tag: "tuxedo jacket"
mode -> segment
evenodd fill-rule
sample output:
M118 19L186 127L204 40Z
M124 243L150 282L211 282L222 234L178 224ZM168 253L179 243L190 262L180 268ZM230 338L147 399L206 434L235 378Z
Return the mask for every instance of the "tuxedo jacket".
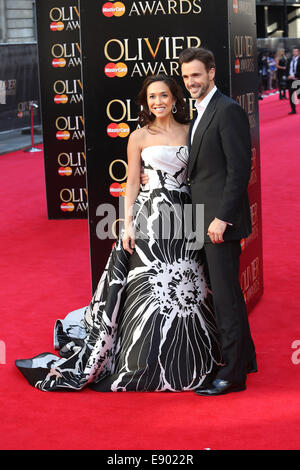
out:
M196 204L204 204L204 242L210 242L207 232L208 227L215 217L233 225L228 225L223 236L224 240L235 240L247 237L252 231L249 202L247 189L251 171L251 141L249 121L246 113L237 103L217 90L210 101L198 125L191 146L191 133L195 119L191 123L189 135L189 160L187 172L188 182L191 189L194 219L196 223L195 230L203 230L203 227L199 227L196 214Z
M296 68L295 77L298 79L300 79L300 57L299 55ZM293 57L289 59L287 63L286 74L288 76L290 75L289 70L290 72L290 66L291 62L293 59Z

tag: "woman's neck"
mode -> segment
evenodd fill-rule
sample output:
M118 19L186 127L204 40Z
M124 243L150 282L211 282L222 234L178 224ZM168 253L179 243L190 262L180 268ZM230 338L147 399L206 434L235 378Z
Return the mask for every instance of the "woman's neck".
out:
M168 116L163 118L160 118L156 117L152 124L152 126L154 126L160 129L165 132L167 132L171 130L176 122L173 116L171 115Z

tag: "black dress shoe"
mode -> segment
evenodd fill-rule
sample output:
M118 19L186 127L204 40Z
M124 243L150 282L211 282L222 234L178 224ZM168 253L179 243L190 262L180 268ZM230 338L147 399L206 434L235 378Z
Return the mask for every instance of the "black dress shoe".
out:
M207 396L214 396L226 394L231 392L235 392L242 391L246 389L246 385L245 382L240 383L238 384L232 383L228 381L219 379L215 379L212 383L212 386L208 388L200 388L195 390L196 395Z
M296 114L296 111L292 111L288 113L289 115L294 114Z

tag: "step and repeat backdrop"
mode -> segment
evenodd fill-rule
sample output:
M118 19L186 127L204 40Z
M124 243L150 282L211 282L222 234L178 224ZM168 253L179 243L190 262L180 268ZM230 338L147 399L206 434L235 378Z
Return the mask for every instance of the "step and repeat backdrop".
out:
M45 171L48 219L87 218L86 159L84 140L83 96L82 88L81 67L80 27L78 2L73 0L37 0L36 6L41 98Z
M241 283L249 312L263 292L260 180L260 163L258 118L256 46L256 27L255 0L219 0L111 1L95 0L72 2L65 0L49 1L46 6L39 0L37 4L38 18L43 21L39 26L39 45L42 91L42 110L45 144L45 164L49 218L82 217L87 209L89 224L92 290L96 288L110 252L124 219L124 197L127 175L126 147L130 133L137 128L137 96L145 76L161 73L173 76L184 89L178 60L179 52L187 47L207 47L215 53L217 68L216 85L226 94L233 97L248 113L252 136L252 170L249 190L253 227L253 234L242 242ZM194 101L186 94L191 118L194 111Z
M228 0L230 52L231 97L235 100L244 108L248 115L252 139L252 161L251 176L248 189L252 222L252 234L246 239L241 241L242 250L240 280L249 312L263 293L262 221L261 204L260 152L259 127L258 98L258 89L259 85L257 65L256 11L256 2L251 0Z

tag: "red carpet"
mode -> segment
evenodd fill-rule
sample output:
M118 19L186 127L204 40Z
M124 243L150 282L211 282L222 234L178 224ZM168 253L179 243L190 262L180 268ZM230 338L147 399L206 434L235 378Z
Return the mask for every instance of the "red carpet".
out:
M280 102L275 95L260 102L262 189L264 244L264 268L265 290L264 296L249 317L258 357L259 373L248 376L247 391L213 398L198 397L191 392L179 393L97 393L92 391L44 393L30 387L14 365L15 358L29 357L45 351L53 352L52 333L55 320L66 315L69 311L87 304L91 295L87 221L48 221L46 211L42 154L16 153L0 157L1 181L1 257L2 265L1 288L1 323L0 340L6 344L6 364L0 365L1 449L205 449L300 449L300 366L292 363L292 343L300 338L299 310L300 300L299 278L300 228L299 190L300 186L299 158L300 138L300 115L288 116L289 102Z

